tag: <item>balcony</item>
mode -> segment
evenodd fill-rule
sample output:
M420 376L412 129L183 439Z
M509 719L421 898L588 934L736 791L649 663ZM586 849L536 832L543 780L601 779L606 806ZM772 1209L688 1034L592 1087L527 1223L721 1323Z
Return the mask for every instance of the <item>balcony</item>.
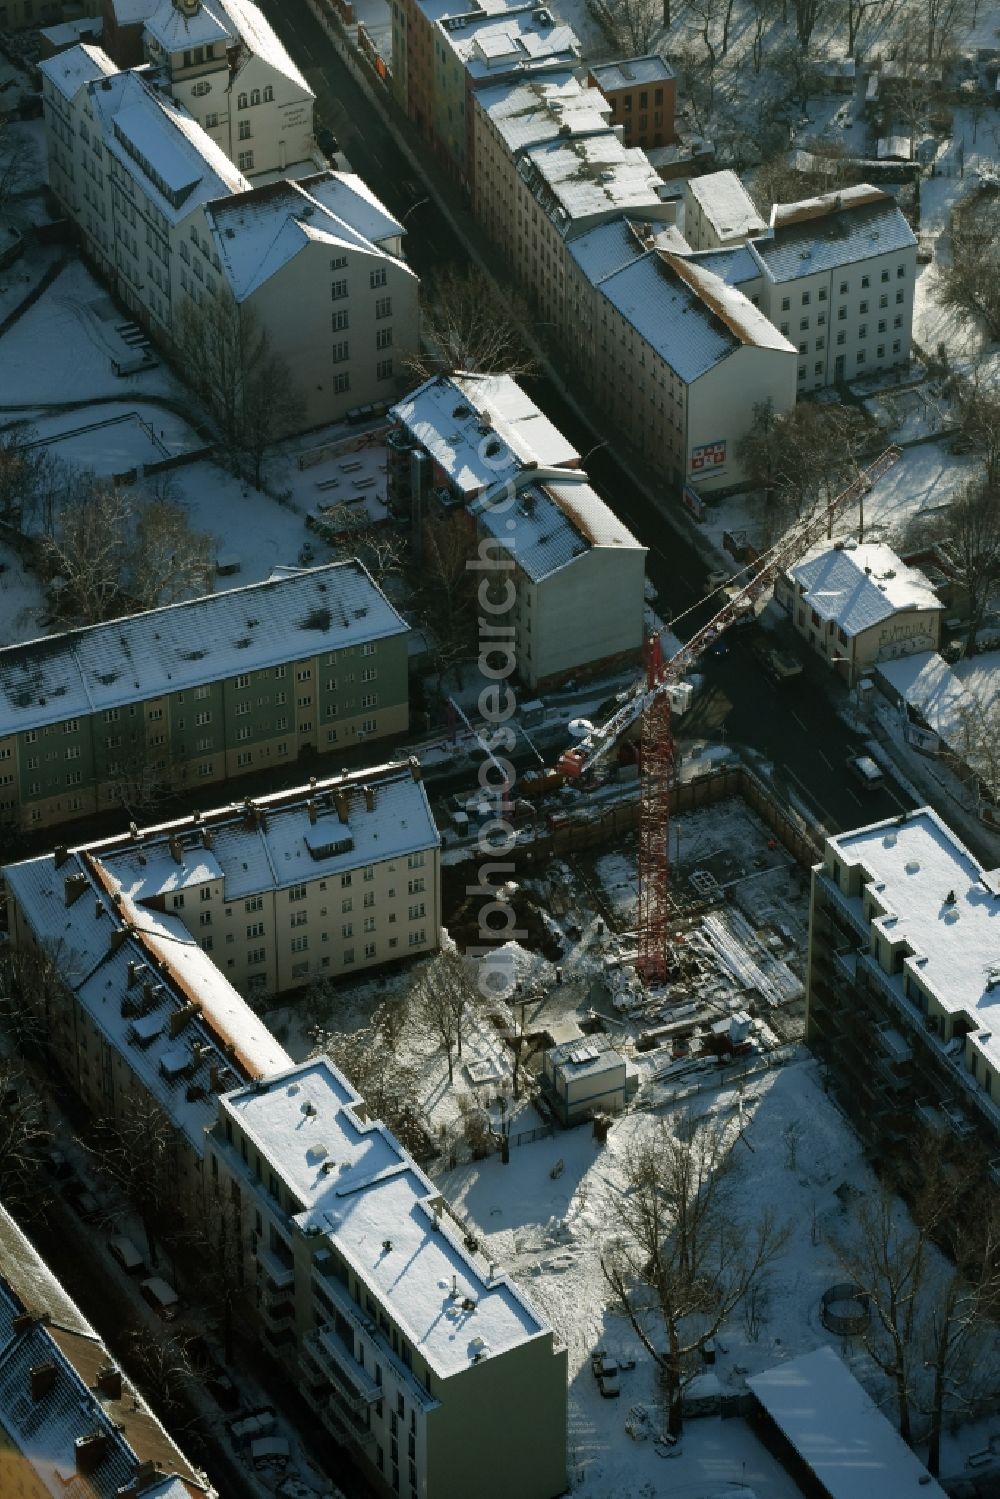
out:
M870 940L871 923L864 917L861 896L847 897L826 873L817 875L816 882L824 894L827 904L824 914L838 926L845 920L867 948Z
M294 1266L286 1263L279 1255L262 1244L257 1244L256 1257L259 1271L263 1271L269 1285L279 1291L288 1290L294 1283Z
M315 1352L321 1365L327 1373L332 1371L351 1410L360 1413L383 1398L382 1389L344 1346L335 1333L329 1329L322 1329L314 1335Z
M339 1280L333 1275L324 1275L314 1263L313 1273L315 1282L351 1327L375 1349L381 1361L392 1368L396 1380L405 1386L410 1401L420 1409L426 1411L435 1409L439 1403L416 1379L411 1369L407 1367L393 1350L387 1339L383 1337L376 1322L357 1305Z

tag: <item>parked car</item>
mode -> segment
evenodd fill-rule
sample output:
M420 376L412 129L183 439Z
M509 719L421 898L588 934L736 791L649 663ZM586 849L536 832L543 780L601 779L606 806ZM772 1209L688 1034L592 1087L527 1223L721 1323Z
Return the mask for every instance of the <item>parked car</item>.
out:
M107 1240L107 1247L109 1252L126 1274L137 1274L145 1270L145 1263L143 1257L131 1239L124 1235L115 1235Z
M142 1282L140 1289L144 1299L163 1320L172 1321L176 1316L180 1304L178 1294L170 1284L160 1277L152 1277Z
M847 768L850 775L866 790L872 791L879 788L884 784L885 777L881 769L871 757L866 755L850 756L847 761Z
M601 1395L605 1398L617 1398L620 1394L619 1367L617 1361L602 1350L598 1350L592 1353L591 1360L592 1370L596 1378Z
M758 648L756 654L766 673L774 680L780 682L788 681L802 674L803 668L801 661L792 652L776 648L763 643Z

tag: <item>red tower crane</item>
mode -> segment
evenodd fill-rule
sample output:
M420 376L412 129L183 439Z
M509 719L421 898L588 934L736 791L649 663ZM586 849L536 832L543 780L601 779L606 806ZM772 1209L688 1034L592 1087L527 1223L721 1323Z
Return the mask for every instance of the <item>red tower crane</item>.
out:
M658 635L647 644L646 671L611 717L560 757L557 769L569 779L588 777L603 764L639 719L640 723L640 787L638 941L637 971L647 983L663 982L668 970L669 900L669 825L674 766L673 712L683 712L691 691L682 682L702 652L773 585L775 579L826 533L830 536L835 515L860 498L903 456L899 447L890 446L845 489L817 514L793 526L758 564L747 584L727 597L726 605L665 663Z

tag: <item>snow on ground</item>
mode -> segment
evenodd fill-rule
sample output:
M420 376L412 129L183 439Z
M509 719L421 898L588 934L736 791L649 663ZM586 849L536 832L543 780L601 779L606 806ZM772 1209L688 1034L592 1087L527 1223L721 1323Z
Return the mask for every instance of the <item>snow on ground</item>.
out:
M28 248L21 256L5 269L0 270L0 321L4 320L16 310L59 257L62 252L59 246L33 246ZM0 223L0 244L6 245L6 235Z
M0 339L0 410L109 397L119 402L147 395L169 395L183 399L183 393L167 369L161 366L137 375L115 377L111 360L133 357L135 353L116 330L126 320L103 287L79 260L70 263L37 303Z
M265 467L265 476L271 490L287 497L288 503L304 515L314 510L347 508L357 524L379 524L387 521L386 490L386 448L381 442L366 439L366 445L326 453L324 446L315 444L304 450L297 444L289 444L268 461ZM329 446L337 450L344 439L343 429L333 428ZM306 466L299 467L300 452Z
M8 545L0 543L0 647L39 637L48 631L43 621L48 613L43 591L35 575L26 571L19 555Z
M171 410L138 402L100 404L89 411L80 409L56 414L34 414L30 418L35 435L52 457L103 476L123 473L139 465L152 463L201 446L201 441L191 427Z

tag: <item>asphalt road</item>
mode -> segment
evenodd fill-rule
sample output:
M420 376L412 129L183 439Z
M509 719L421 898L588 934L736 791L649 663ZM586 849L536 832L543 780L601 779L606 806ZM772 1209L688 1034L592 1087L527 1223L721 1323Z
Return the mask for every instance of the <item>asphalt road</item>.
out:
M705 662L706 686L689 717L677 726L681 738L707 738L751 746L774 763L779 787L783 781L831 832L897 814L912 803L899 786L866 793L846 776L845 762L862 744L838 716L836 698L843 689L812 661L804 678L776 687L754 659L748 640L731 634L729 655ZM395 138L342 61L303 0L269 1L268 16L317 94L319 112L353 166L407 227L406 257L423 278L447 264L467 265L470 259L462 243L400 149ZM711 612L707 606L699 608L707 566L684 535L674 530L636 488L621 464L612 443L602 442L551 381L541 378L529 382L533 398L587 458L586 466L596 488L650 551L648 571L658 591L662 609L677 615L692 608L682 631L688 636ZM460 222L474 242L483 239L471 216L455 203ZM436 164L425 146L425 170L438 176ZM496 260L484 243L483 249L496 273Z

